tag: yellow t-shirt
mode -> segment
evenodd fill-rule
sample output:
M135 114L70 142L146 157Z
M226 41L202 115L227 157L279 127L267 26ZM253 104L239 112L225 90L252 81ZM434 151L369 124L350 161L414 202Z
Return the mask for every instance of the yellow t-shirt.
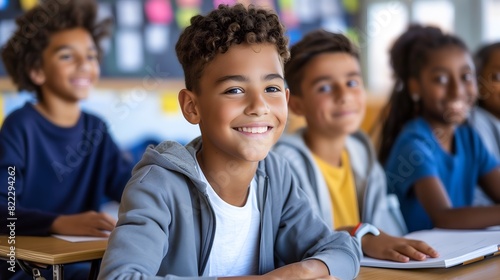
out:
M341 166L339 167L333 166L313 154L313 157L315 161L322 173L329 191L332 204L334 224L335 228L346 226L350 226L358 224L360 220L359 215L358 204L355 184L348 153L345 149L341 155Z

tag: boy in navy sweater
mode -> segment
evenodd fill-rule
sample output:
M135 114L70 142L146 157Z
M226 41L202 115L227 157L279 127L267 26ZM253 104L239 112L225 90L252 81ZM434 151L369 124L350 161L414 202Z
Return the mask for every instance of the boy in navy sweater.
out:
M81 111L79 101L86 98L99 76L99 62L100 50L98 44L101 38L109 33L109 20L97 23L97 7L94 1L72 1L62 4L58 1L45 1L17 19L18 28L2 50L2 56L7 72L19 89L36 92L36 103L27 103L21 108L11 113L5 120L0 131L0 209L0 217L4 222L8 218L15 218L15 235L48 235L52 233L70 235L106 236L105 231L113 230L116 221L108 215L97 212L105 199L119 200L130 175L132 164L120 151L108 132L106 125L98 117ZM0 234L9 234L12 228L2 226ZM52 16L46 13L58 9L58 16ZM70 276L70 270L66 269L66 276ZM32 32L26 33L26 25ZM81 271L78 276L85 278ZM2 269L2 273L6 273L7 269Z

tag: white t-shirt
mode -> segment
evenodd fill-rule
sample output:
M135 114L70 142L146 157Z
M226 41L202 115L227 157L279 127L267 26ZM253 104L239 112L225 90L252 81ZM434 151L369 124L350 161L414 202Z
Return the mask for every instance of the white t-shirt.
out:
M256 182L254 178L249 187L249 192L247 200L243 207L237 207L229 204L220 198L211 186L201 170L198 162L196 162L201 179L207 184L207 191L216 219L216 227L215 236L206 269L204 275L220 277L225 276L234 276L255 275L258 273L259 255L260 212L257 205Z

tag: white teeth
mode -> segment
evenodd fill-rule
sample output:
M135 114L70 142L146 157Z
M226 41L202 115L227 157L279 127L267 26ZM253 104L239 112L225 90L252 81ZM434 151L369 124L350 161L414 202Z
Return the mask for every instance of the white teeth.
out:
M266 126L264 127L238 127L237 130L241 132L245 132L255 134L259 134L264 133L268 131L268 127Z
M89 86L90 84L90 79L73 79L72 82L74 85L79 86Z
M451 103L451 107L457 108L458 109L462 108L465 104L463 102L459 101Z
M461 101L457 101L450 103L449 107L450 106L453 109L457 109L455 110L461 109L465 107L465 103Z

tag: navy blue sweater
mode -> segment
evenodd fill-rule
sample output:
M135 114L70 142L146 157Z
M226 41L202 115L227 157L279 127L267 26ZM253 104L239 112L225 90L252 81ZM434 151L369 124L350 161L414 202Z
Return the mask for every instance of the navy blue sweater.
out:
M104 122L94 115L83 112L75 126L67 128L57 126L46 119L35 109L31 103L26 103L23 107L11 113L5 120L0 131L0 219L5 223L8 217L15 217L15 235L48 235L51 224L58 215L79 213L90 210L97 210L105 199L120 201L122 192L131 174L132 164L119 149L111 137ZM9 228L3 225L0 229L0 234L8 234ZM15 196L15 212L10 213L8 209L13 206Z

